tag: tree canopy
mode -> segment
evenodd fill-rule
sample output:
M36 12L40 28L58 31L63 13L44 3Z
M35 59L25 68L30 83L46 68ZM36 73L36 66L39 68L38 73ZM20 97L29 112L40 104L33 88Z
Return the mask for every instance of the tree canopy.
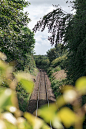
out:
M74 83L79 77L84 76L86 76L86 67L85 69L86 65L86 14L85 16L86 12L86 2L85 0L81 1L82 0L76 0L74 6L76 10L76 14L69 23L67 28L66 29L65 41L68 43L67 46L69 50L69 52L67 62L66 69L68 70L67 75L68 73L68 78L73 79Z
M28 27L27 29L27 25L30 21L30 18L28 18L28 14L26 11L24 14L23 9L23 8L29 5L30 3L24 0L2 0L0 3L0 11L1 9L0 14L0 50L6 54L8 58L8 61L12 61L15 60L19 63L16 64L20 64L19 66L17 65L18 67L23 66L25 58L26 58L25 54L29 52L30 54L33 50L35 41L34 39L34 35ZM21 57L21 61L20 59Z
M62 44L58 43L60 44L57 44L57 46L53 48L51 48L51 49L47 51L47 56L49 59L51 63L54 59L55 59L63 55L65 51L66 50L62 49Z
M40 19L34 27L33 30L35 33L38 29L39 31L41 27L42 28L41 31L44 31L45 27L48 27L48 32L51 33L51 36L48 37L48 39L52 45L55 44L55 46L59 43L63 42L65 45L63 38L64 40L65 33L65 29L67 25L67 24L71 19L73 16L74 15L65 12L60 8L57 6L57 9L54 10L43 17L41 21Z

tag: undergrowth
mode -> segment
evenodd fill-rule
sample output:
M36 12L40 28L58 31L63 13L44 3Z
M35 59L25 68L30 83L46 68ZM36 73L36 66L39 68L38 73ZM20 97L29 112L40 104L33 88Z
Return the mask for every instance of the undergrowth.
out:
M19 107L20 110L24 112L27 111L27 107L29 103L29 96L28 98L29 94L30 93L27 93L25 89L19 84L18 84L16 88L17 95Z

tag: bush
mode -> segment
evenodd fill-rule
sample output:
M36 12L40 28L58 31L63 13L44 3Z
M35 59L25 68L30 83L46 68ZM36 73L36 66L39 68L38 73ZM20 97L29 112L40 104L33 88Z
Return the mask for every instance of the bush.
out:
M54 68L59 65L60 65L61 68L64 68L64 62L66 59L67 58L66 55L64 55L62 56L57 58L51 62L51 66Z
M60 81L58 80L54 80L51 82L51 86L53 90L54 94L56 98L60 96L61 94L61 90L64 85L68 84L67 79L65 79Z
M58 66L54 68L54 72L60 71L62 69L60 68L62 67Z
M18 100L19 108L22 112L26 112L27 110L28 104L29 102L28 97L24 97L23 94L22 96L20 92L17 92L17 96Z
M16 88L17 95L19 107L20 110L24 112L27 111L27 107L29 102L29 97L30 93L29 95L24 88L19 84L18 84Z
M50 67L47 69L47 73L50 78L53 72L53 69L54 68Z
M24 71L28 72L32 74L34 74L34 70L36 69L35 59L34 61L33 55L27 54L27 56L26 54L27 58L25 62L25 64Z

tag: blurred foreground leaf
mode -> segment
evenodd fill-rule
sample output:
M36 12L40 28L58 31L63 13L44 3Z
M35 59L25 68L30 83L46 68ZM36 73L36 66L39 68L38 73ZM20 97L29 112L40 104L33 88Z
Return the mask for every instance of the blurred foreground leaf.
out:
M1 52L0 53L0 59L2 60L6 60L7 58L5 54Z
M13 92L12 90L8 88L9 89L0 88L1 91L2 89L2 93L0 93L0 109L2 110L6 108L8 106L13 106L12 98L14 93Z
M55 103L47 105L45 105L39 109L38 110L38 116L43 118L45 121L37 117L36 117L29 113L24 113L24 114L20 111L18 107L18 103L16 94L15 90L16 90L17 83L21 84L21 85L27 92L32 93L32 92L34 85L34 84L31 78L30 74L22 72L14 73L15 77L13 75L13 67L9 66L10 65L4 62L5 61L0 60L0 85L1 83L0 92L0 129L50 129L50 128L47 124L47 123L50 124L51 123L54 128L60 129L64 129L63 125L62 124L67 128L74 125L75 129L82 129L84 118L86 111L85 106L84 104L82 108L81 101L81 95L85 95L86 91L86 77L82 77L76 81L76 88L73 88L75 87L69 85L65 86L62 88L63 94L58 98L57 99ZM72 108L73 106L73 112L70 108L66 107L63 107L67 105L65 104L71 104ZM6 83L9 88L2 87L5 86ZM25 117L20 117L23 115Z
M74 124L77 119L76 115L73 111L66 107L65 107L61 109L60 110L57 114L57 115L60 119L62 122L62 124L63 122L66 128L67 126L67 128Z
M32 93L34 86L34 84L31 78L30 74L21 72L18 72L16 75L16 77L18 81L27 92Z
M4 121L2 120L0 120L0 129L7 129L7 128Z
M33 82L25 79L21 79L20 82L23 87L23 89L24 87L26 91L30 93L32 93L34 84Z
M78 96L77 95L76 89L72 86L68 85L66 86L64 86L62 90L63 90L64 94L63 93L63 97L66 103L71 103L75 100L76 100Z
M78 79L75 84L76 88L79 92L81 94L86 94L86 77L82 77Z
M16 119L18 120L17 121L18 129L32 129L30 125L24 118L20 117Z
M16 125L17 121L15 117L10 113L9 112L5 112L4 114L3 112L2 118L6 120L11 123L11 124Z
M38 115L44 119L45 121L49 123L49 122L53 120L57 109L57 105L55 104L50 104L49 108L48 105L46 105L42 107L38 110ZM53 109L53 110L52 111L52 109Z
M54 128L59 129L64 129L63 124L62 126L60 119L56 116L58 115L56 115L53 120L52 123Z
M66 104L66 102L63 96L60 96L56 101L57 107L59 108Z
M29 113L25 113L24 116L27 119L30 124L33 127L33 129L40 129L41 128L44 129L44 128L46 129L50 129L49 126L48 126L44 123L44 121L38 118L37 117L32 115L32 114ZM46 128L45 128L46 127Z

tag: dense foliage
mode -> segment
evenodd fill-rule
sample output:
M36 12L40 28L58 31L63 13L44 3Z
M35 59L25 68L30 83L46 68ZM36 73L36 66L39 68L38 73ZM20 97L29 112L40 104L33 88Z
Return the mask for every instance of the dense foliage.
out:
M53 127L57 129L59 128L62 129L71 127L77 129L83 129L83 123L86 112L86 104L82 105L81 98L81 96L86 94L86 77L83 77L77 80L75 85L75 89L73 86L64 86L62 90L62 95L57 99L55 103L43 106L38 111L38 116L42 118L43 119L38 118L27 112L22 113L18 106L18 103L16 93L16 88L18 84L21 84L22 88L28 92L29 94L32 93L34 84L33 83L29 74L24 72L20 72L13 73L13 67L11 66L7 63L3 61L2 60L2 59L6 59L6 57L4 54L0 53L0 128L3 129L26 129L50 129L50 128L47 124L48 122L48 125L51 121ZM5 82L8 86L7 88L2 86ZM67 106L67 104L72 106L72 109Z
M67 42L67 46L69 50L69 52L67 60L66 68L68 72L67 71L68 79L72 80L70 79L72 79L74 83L79 77L84 76L86 76L86 67L85 69L86 65L86 14L85 16L86 12L86 0L80 1L82 0L76 0L74 6L74 7L76 10L76 14L68 24L68 27L66 29L65 41Z
M57 46L53 48L51 48L51 49L47 51L47 56L49 59L50 63L55 59L61 56L65 53L66 53L66 49L64 49L62 44L58 43L60 44L57 44Z
M54 43L56 47L58 43L64 42L63 39L65 33L65 29L67 25L67 22L71 20L72 16L73 15L65 12L63 11L65 10L63 10L57 6L57 9L56 9L44 16L42 20L38 21L34 28L33 29L34 33L35 32L41 28L42 28L41 31L44 31L45 27L48 27L48 32L51 33L51 36L48 37L48 39L53 46Z
M60 85L59 84L63 85L65 83L66 85L68 80L69 84L75 84L75 82L78 78L82 76L86 76L86 39L86 4L86 0L77 0L73 1L73 9L77 10L75 15L69 14L65 12L60 8L57 5L57 9L51 12L44 16L42 20L38 21L34 28L33 27L34 32L35 32L41 28L42 28L41 32L42 31L46 28L44 27L48 27L48 29L51 34L51 35L49 38L51 44L55 44L56 47L58 43L62 43L67 49L67 54L65 57L65 58L60 57L56 59L54 58L56 57L52 54L56 55L55 54L54 50L56 49L51 50L51 58L51 64L53 64L48 71L48 74L52 77L53 70L52 66L56 66L55 67L62 63L63 65L64 64L65 69L67 73L67 78L66 82L53 82L52 84L53 90L55 90L56 92L56 89L59 90ZM85 100L86 100L86 96L81 97L83 98L82 102L86 103ZM86 128L85 123L83 128ZM58 90L57 92L58 96L59 95ZM53 60L52 57L53 56L53 58L56 60ZM63 64L63 59L64 59L64 63ZM54 93L56 93L55 91Z
M22 0L1 0L0 3L0 50L6 54L7 56L7 62L9 62L13 67L15 64L15 71L20 70L22 70L30 73L36 75L36 67L35 62L33 58L33 51L35 43L34 34L27 26L30 21L29 17L28 19L28 14L26 11L24 14L23 9L24 7L29 6L30 3L28 1ZM22 111L26 111L28 103L28 99L29 100L27 92L21 87L21 85L20 83L17 87L16 92L17 90L17 94L19 106ZM3 85L6 87L6 84Z
M36 62L38 68L42 68L46 70L50 75L52 79L52 87L55 92L56 97L60 95L55 104L50 104L50 106L45 106L38 110L38 115L43 118L45 122L43 120L39 119L28 113L23 113L27 107L27 102L32 92L33 88L33 83L31 77L28 73L20 72L19 71L15 73L13 67L1 60L6 60L6 56L0 52L0 125L1 129L9 129L9 127L12 129L21 129L22 127L25 129L35 129L33 128L42 129L50 129L46 123L50 124L50 120L54 128L58 128L63 129L63 124L67 128L73 128L73 125L77 129L81 129L86 127L85 121L83 126L83 121L85 120L86 108L85 100L86 94L86 77L81 78L77 80L78 77L86 75L85 63L86 65L86 44L85 46L86 38L86 0L74 0L74 9L76 9L76 13L74 16L65 12L60 8L58 8L52 12L43 17L43 19L37 23L38 24L34 27L34 31L42 27L42 32L47 25L49 30L52 34L49 38L51 44L55 44L56 48L51 49L47 52L47 56L39 55L34 55L35 60L34 62L33 56L33 50L35 41L34 38L34 34L27 26L30 20L27 13L23 13L23 8L30 4L24 0L1 0L0 3L0 50L6 54L8 58L7 59L8 62L12 61L16 62L17 69L24 70L33 74L36 67L35 62ZM65 86L62 84L67 84L67 80L58 81L55 80L53 81L52 73L60 70L63 68L65 63L65 68L67 72L67 77L69 81L74 83L77 79L75 87L69 86L71 85ZM63 47L66 47L67 53L63 53ZM56 45L61 42L60 46ZM23 111L21 113L20 109ZM62 93L60 92L62 89ZM18 106L19 103L19 108Z
M30 4L28 2L24 0L2 0L0 3L0 50L6 54L8 58L7 57L7 61L15 61L15 63L17 67L17 69L21 69L24 70L25 60L27 59L26 54L27 53L31 53L34 47L35 40L34 39L34 35L32 31L26 27L30 20L28 17L28 13L27 12L23 13L23 8Z
M72 81L73 81L73 85L77 79L82 76L84 76L86 75L86 71L85 67L86 63L86 44L85 46L86 38L86 4L86 0L77 0L73 1L73 9L77 10L75 15L69 14L65 12L60 8L57 5L57 9L56 9L44 16L42 20L38 21L33 30L35 32L41 28L42 28L42 32L45 28L46 27L48 27L49 32L51 33L51 37L49 37L50 42L56 46L59 42L65 45L66 48L67 46L68 54L67 59L65 63L65 67L67 72L68 79Z
M46 70L49 66L50 62L47 56L45 55L34 55L34 59L37 67L40 68L45 69Z
M16 88L17 96L18 100L19 108L22 112L26 112L28 110L29 98L31 94L27 94L29 93L27 92L26 91L21 85L22 84L18 84Z
M55 59L51 62L51 66L55 68L55 67L60 65L61 68L64 68L64 63L67 57L65 56L67 55L62 55L64 56L61 56Z
M29 58L29 56L32 56L33 54L34 45L35 45L34 33L30 31L32 30L28 29L30 28L24 27L23 26L22 31L23 35L22 36L23 40L19 46L18 45L19 49L19 53L21 57L17 58L17 63L18 62L17 65L18 63L17 67L19 68L17 69L23 69L24 71L24 66L29 65L30 65ZM31 65L33 68L34 64L32 60L32 62L33 64ZM20 66L18 66L19 65L19 64L20 62ZM27 63L28 61L28 65ZM18 61L19 60L19 62Z
M27 53L26 55L27 59L26 61L25 59L25 69L23 69L27 72L31 73L33 75L37 75L37 71L36 64L34 59L34 55L32 54Z

